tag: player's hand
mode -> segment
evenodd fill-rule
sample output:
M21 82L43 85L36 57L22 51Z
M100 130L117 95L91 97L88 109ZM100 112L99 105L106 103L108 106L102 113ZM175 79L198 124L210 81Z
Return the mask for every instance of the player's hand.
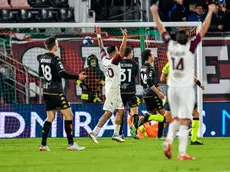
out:
M125 29L120 28L123 35L123 36L127 37L127 30Z
M216 7L216 5L215 4L211 4L208 6L210 11L213 12L215 11Z
M205 89L204 85L201 84L199 87L203 90Z
M154 6L153 4L151 8L153 12L157 13L158 12L158 8L157 5L154 4Z
M79 80L83 80L88 77L87 76L86 74L85 76L85 72L81 72L80 74L79 72Z
M157 94L159 98L163 100L165 96L164 95L163 93L159 92L157 93L159 94Z
M95 27L96 34L101 34L101 28L99 27Z

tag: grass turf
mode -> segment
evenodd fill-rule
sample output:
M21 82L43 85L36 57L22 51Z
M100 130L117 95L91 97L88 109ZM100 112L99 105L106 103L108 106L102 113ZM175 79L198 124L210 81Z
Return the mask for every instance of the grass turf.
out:
M111 172L146 172L144 171L160 172L230 172L230 164L229 159L230 155L229 142L229 138L204 138L203 141L205 145L203 146L188 146L188 153L196 157L196 160L192 161L177 161L177 154L178 140L175 141L173 147L173 160L168 160L163 156L162 145L161 141L153 139L147 139L135 140L130 138L126 138L126 143L118 143L108 138L99 139L99 144L97 145L93 144L90 139L86 138L76 139L80 145L86 146L86 149L82 151L67 151L67 142L65 138L57 139L53 139L49 138L48 141L51 152L39 152L40 139L0 139L0 172L6 172L10 171L19 172L51 172L55 171L60 172Z

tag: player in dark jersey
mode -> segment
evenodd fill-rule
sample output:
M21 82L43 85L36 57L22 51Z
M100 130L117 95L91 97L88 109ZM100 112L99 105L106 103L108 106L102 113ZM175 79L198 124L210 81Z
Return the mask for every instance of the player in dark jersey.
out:
M64 93L62 86L62 81L61 83L62 78L67 79L73 79L77 80L78 79L82 80L86 78L86 74L85 76L83 72L78 75L74 74L76 75L66 73L63 65L60 58L54 54L58 51L58 42L56 38L50 37L45 41L45 45L48 52L44 54L38 56L37 59L39 63L39 75L43 77L45 82L43 92L44 100L46 107L47 117L42 130L42 140L40 148L40 151L49 151L47 144L47 139L52 123L55 118L55 114L58 109L64 115L65 123L65 130L67 135L68 143L68 150L82 150L86 148L81 146L80 146L74 142L73 137L72 125L73 115L68 101Z
M132 61L133 55L133 50L130 48L126 48L125 50L124 59L120 62L121 70L121 87L120 85L121 92L121 96L124 106L128 105L130 109L131 120L133 124L130 127L131 130L130 130L132 137L138 139L137 134L138 122L139 118L138 113L138 104L136 94L136 77L138 73L138 64L133 59ZM122 134L122 133L123 132L119 133ZM122 126L121 129L122 131Z
M144 90L143 96L146 106L146 108L148 112L140 121L139 119L138 126L140 126L144 124L144 123L153 120L158 121L158 138L161 139L163 134L164 124L165 120L164 116L165 112L162 100L164 96L160 91L158 88L158 85L157 85L155 72L153 67L154 57L154 56L149 49L147 49L143 51L141 55L143 60L145 62L141 68L140 72L141 84Z

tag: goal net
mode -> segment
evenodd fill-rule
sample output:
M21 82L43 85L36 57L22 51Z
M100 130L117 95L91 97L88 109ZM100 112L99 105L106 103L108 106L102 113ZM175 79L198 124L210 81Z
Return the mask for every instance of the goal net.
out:
M10 133L9 136L28 137L37 136L36 123L42 124L44 118L39 117L39 112L44 114L44 110L39 109L36 105L37 112L32 105L43 104L42 91L42 80L38 75L38 65L37 56L46 52L44 44L44 40L51 36L55 36L59 42L59 49L57 55L61 57L66 71L72 73L78 73L88 67L87 58L93 54L98 57L100 69L104 71L100 61L100 50L97 41L97 37L94 31L95 25L102 28L102 37L105 47L113 45L119 47L122 40L122 34L119 28L125 28L128 32L128 36L127 47L133 48L134 54L134 59L139 65L139 69L144 62L141 60L141 52L146 48L151 49L155 57L154 67L159 81L162 69L167 62L166 49L154 23L137 22L139 23L52 23L52 25L46 23L34 24L0 24L0 72L1 86L0 101L1 105L0 112L5 113L5 117L1 115L1 123L6 122L0 133L5 136L4 133ZM82 100L82 88L73 80L63 80L63 87L68 99L71 103L77 105L72 109L79 108L83 111L86 105ZM173 36L177 30L185 29L189 32L191 39L196 34L201 24L197 22L183 23L175 23L164 23L169 32ZM196 76L202 81L202 54L201 49L202 45L200 44L197 49L196 56ZM13 131L18 131L18 125L14 125L23 120L25 124L23 133L18 135L10 135ZM202 93L198 88L196 92L199 112L202 112ZM141 97L142 93L142 89L138 75L136 84L137 95ZM31 119L20 119L19 111L21 112L30 113ZM98 95L102 105L104 98L104 89L101 85ZM84 136L88 132L79 127L77 132L82 133L76 136ZM166 88L165 84L159 83L161 91L166 95ZM26 129L27 120L30 120L30 123L34 122L34 126L30 126L30 129ZM90 125L95 126L97 121L93 118ZM62 136L53 131L52 136ZM32 107L34 113L27 110ZM10 115L19 115L14 119ZM5 112L13 112L7 116ZM58 113L58 118L63 118ZM20 129L24 127L19 126Z

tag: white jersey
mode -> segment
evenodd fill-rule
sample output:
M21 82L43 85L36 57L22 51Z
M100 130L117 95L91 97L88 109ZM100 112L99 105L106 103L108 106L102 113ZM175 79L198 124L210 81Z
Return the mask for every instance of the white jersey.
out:
M101 50L102 65L104 66L105 72L105 95L113 94L115 93L120 95L120 91L121 75L121 68L119 62L121 61L121 57L119 54L113 58L111 59L108 58L104 49ZM119 96L117 95L112 95L115 96Z
M168 76L167 85L171 87L184 87L193 86L194 82L195 66L195 55L194 53L197 46L201 39L199 33L193 41L189 41L185 44L187 45L182 45L173 40L167 35L166 34L166 39L164 39L165 43L167 40L167 50L168 48L167 54L168 60L170 63L169 67L169 71L170 71ZM169 39L167 39L168 36Z

